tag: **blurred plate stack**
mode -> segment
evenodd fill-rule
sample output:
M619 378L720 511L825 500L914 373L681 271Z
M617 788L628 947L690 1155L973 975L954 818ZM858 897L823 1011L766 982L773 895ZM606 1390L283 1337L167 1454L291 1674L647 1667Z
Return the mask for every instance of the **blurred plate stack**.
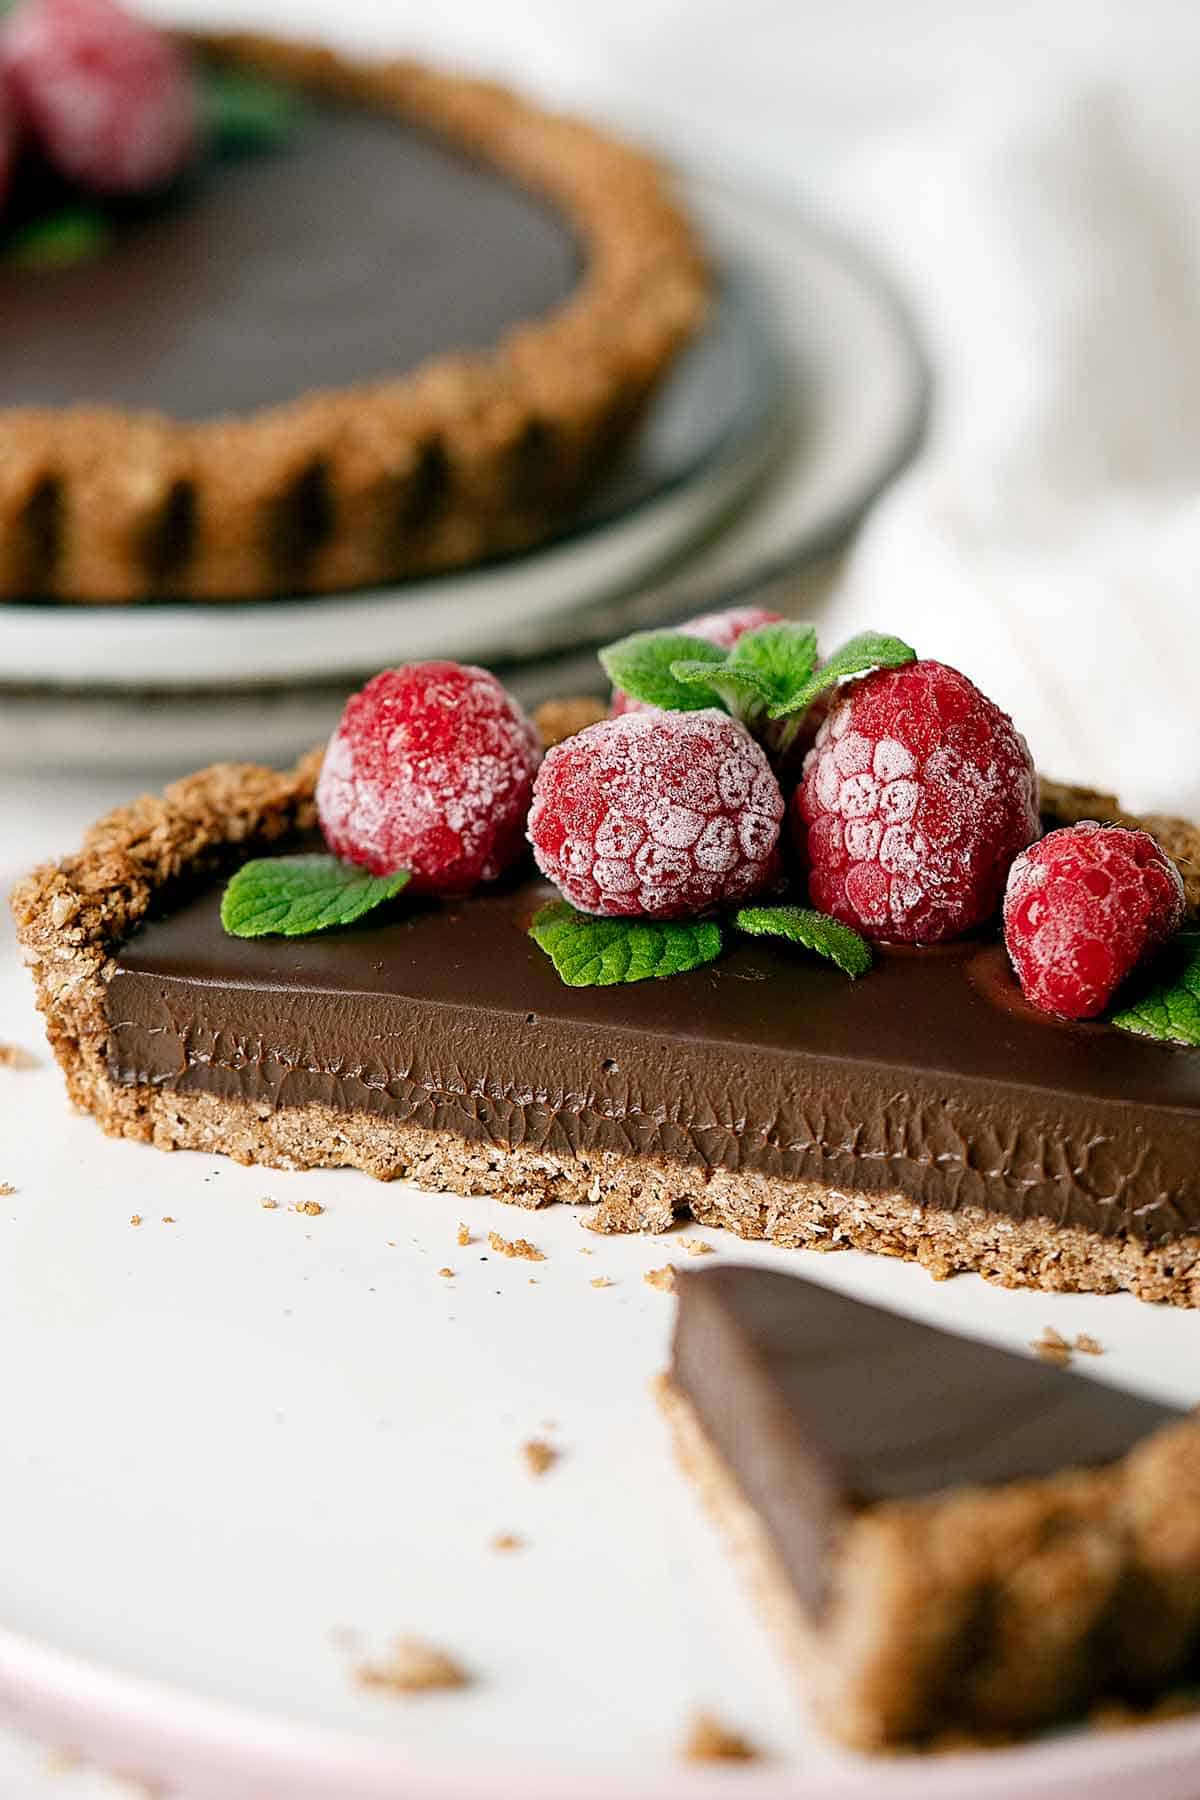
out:
M672 374L618 474L564 535L524 556L377 591L246 604L152 603L116 608L17 602L0 607L0 761L9 768L126 766L165 772L219 757L285 760L328 732L346 694L382 666L416 658L449 656L497 665L527 701L597 685L593 648L616 634L715 606L782 580L841 541L918 441L926 398L925 370L908 322L887 286L854 250L794 215L708 180L692 179L683 192L713 251L720 279L712 323Z

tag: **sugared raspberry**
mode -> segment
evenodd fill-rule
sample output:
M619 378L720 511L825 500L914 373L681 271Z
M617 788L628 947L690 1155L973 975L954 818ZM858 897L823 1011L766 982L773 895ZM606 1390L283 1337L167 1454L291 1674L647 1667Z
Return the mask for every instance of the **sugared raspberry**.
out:
M781 614L760 607L744 606L699 616L671 629L681 634L705 639L724 649L730 649L743 634L766 625L780 622ZM616 717L627 713L661 710L633 698L619 689L613 689L609 716Z
M1028 747L1009 719L962 674L935 661L918 661L899 668L879 670L845 687L820 728L792 804L792 818L814 905L876 939L932 944L968 931L996 912L1012 858L1038 834L1037 782Z
M600 722L549 751L537 778L528 831L538 866L576 908L609 916L682 917L751 895L772 878L777 864L776 848L784 807L778 784L760 747L734 719L716 709L691 712L643 711Z
M407 868L412 874L411 890L458 895L498 876L522 851L524 826L541 749L535 727L495 677L483 669L450 662L426 662L382 672L350 699L326 752L317 787L318 816L327 842L335 854L382 874Z
M193 155L198 141L198 109L186 61L174 40L109 0L24 0L6 20L0 38L0 58L23 115L49 162L67 179L89 189L109 194L138 194L161 189L180 173Z
M1137 966L1153 955L1182 924L1185 910L1184 887L1177 869L1147 832L1086 822L1051 832L1019 856L1011 866L1004 902L1005 941L1026 998L1043 1010L1072 1020L1093 1017L1105 1010L1116 989Z

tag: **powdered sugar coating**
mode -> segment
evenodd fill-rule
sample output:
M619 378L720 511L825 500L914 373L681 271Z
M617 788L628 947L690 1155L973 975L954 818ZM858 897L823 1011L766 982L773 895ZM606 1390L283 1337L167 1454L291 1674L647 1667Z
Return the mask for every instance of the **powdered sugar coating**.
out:
M785 803L759 744L729 716L714 709L687 713L636 711L594 725L549 751L535 785L528 832L539 868L577 909L607 916L683 917L748 897L772 879Z
M1075 1020L1103 1013L1120 984L1182 925L1187 904L1179 871L1147 832L1086 821L1048 834L1013 861L1004 898L1005 941L1026 998L1046 1011Z
M463 893L498 876L519 853L541 747L535 727L495 677L481 667L431 661L382 672L350 699L326 752L317 786L317 809L326 841L334 852L381 875L405 868L412 872L411 891Z
M747 632L767 625L781 622L781 615L768 609L752 606L743 606L698 616L672 629L681 634L704 639L724 649L729 649ZM651 712L661 710L646 702L636 700L618 688L613 690L610 707L610 716L617 717L630 712Z
M963 675L937 662L920 661L895 669L877 671L841 690L805 759L803 779L792 801L792 818L814 905L876 939L934 943L972 929L996 912L1011 861L1038 833L1036 775L1027 745L1008 718Z
M24 0L5 21L0 38L0 60L23 115L52 165L72 182L106 194L138 194L160 189L180 173L198 147L199 125L195 93L185 59L174 39L109 0Z

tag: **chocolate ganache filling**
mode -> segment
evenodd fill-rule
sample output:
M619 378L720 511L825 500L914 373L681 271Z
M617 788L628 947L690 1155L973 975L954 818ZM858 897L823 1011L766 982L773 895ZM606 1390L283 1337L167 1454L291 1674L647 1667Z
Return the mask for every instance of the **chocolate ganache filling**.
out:
M536 1148L565 1158L583 1149L890 1195L940 1209L980 1208L1154 1241L1200 1230L1200 1053L1140 1039L1103 1024L1062 1025L1023 1003L999 942L971 939L932 949L881 949L871 974L853 983L832 966L773 941L734 936L718 962L686 975L621 987L567 988L525 932L534 909L552 893L537 880L517 880L457 903L398 902L360 925L306 939L234 939L221 930L219 884L146 924L118 950L107 994L112 1078L280 1107L319 1105L383 1115L479 1141Z
M291 401L308 391L395 378L435 354L493 349L510 329L548 312L566 299L581 278L581 251L567 222L499 172L395 117L308 99L295 135L276 151L208 167L164 203L121 220L109 250L75 267L6 267L0 287L0 407L109 405L197 421Z

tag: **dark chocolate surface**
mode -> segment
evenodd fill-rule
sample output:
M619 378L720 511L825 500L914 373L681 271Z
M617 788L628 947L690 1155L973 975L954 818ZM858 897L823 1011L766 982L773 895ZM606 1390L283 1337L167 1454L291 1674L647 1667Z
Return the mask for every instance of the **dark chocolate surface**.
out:
M1114 1461L1146 1435L1182 1417L1180 1412L1021 1355L958 1337L784 1274L732 1266L679 1275L672 1376L770 1533L801 1600L815 1612L824 1595L831 1539L849 1510L873 1502L917 1498L955 1487L996 1484Z
M854 984L828 964L781 944L730 936L717 964L665 981L607 988L568 989L524 929L549 889L532 880L451 904L404 902L356 928L303 940L233 940L219 927L219 885L143 928L119 950L108 996L113 1077L285 1106L310 1101L380 1113L480 1139L570 1153L581 1146L892 1194L949 1210L968 1205L1158 1239L1200 1228L1200 1053L1145 1041L1100 1024L1062 1025L1024 1005L998 944L976 941L927 950L881 950L875 970Z
M566 222L494 171L394 118L313 101L295 134L280 151L207 167L189 188L149 214L121 221L113 248L93 261L59 269L5 266L0 284L0 408L100 403L197 420L292 400L310 390L394 377L436 353L491 348L510 328L547 312L566 298L580 278L580 251Z

